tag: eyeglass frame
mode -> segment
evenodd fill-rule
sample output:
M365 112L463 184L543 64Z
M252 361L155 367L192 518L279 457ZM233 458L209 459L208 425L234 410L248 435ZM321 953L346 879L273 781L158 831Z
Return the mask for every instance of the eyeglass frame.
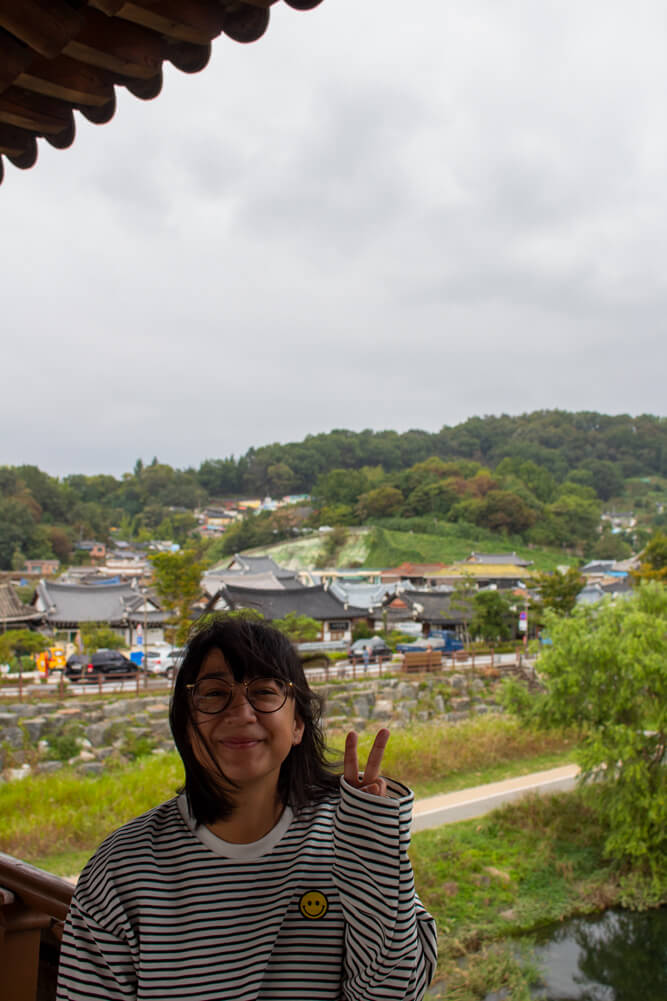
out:
M227 711L233 700L235 688L239 686L244 688L244 697L253 710L264 715L280 711L286 703L289 696L293 694L294 687L293 682L269 676L252 678L248 681L231 681L219 675L209 675L208 678L213 678L222 681L229 686L230 691L228 700L221 710L211 711L194 706L194 691L199 684L208 679L204 677L197 682L185 685L195 710L209 716L218 715ZM280 706L269 710L258 709L249 698L248 689L250 685L263 680L279 681L285 688L285 693L283 701Z

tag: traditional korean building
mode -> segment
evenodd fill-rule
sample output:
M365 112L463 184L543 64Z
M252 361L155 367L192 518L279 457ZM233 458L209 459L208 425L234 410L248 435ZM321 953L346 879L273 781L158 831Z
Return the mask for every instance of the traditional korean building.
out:
M225 585L209 604L209 610L222 609L250 609L260 612L267 621L282 619L290 613L306 616L320 622L320 640L324 642L350 642L352 638L352 626L355 621L368 619L367 609L348 605L323 586L271 590L250 588L237 585Z
M123 637L128 647L133 645L146 626L148 644L164 641L163 629L168 617L155 598L141 592L127 582L95 584L90 585L65 583L42 580L38 583L33 609L40 614L47 626L62 639L73 642L81 626L99 624L111 627Z

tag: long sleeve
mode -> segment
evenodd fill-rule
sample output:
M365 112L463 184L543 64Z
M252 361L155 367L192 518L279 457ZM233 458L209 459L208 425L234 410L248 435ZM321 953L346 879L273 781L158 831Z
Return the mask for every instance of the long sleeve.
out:
M384 798L371 796L351 786L343 779L341 783L341 799L337 808L334 830L334 881L340 895L346 923L343 985L345 1001L421 1001L433 974L437 957L437 941L435 925L416 895L411 865L407 854L413 797L409 790L397 783L388 783L391 796Z
M136 982L135 969L130 947L123 937L112 933L94 920L79 907L75 898L70 909L62 942L57 991L57 1001L93 1001L133 1001L136 997Z

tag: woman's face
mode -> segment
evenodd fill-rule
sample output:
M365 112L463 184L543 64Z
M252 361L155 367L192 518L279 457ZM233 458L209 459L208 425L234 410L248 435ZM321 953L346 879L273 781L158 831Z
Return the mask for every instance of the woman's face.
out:
M276 794L281 766L293 747L301 742L305 726L296 714L294 698L289 693L283 707L271 713L258 711L249 703L242 685L235 684L233 674L220 650L215 648L209 651L202 662L196 680L218 679L234 686L231 701L225 710L212 715L199 711L192 705L191 714L193 730L192 738L193 750L200 764L208 770L212 770L212 759L225 777L235 784L228 789L231 798L238 800L244 790L257 790L268 796ZM221 781L218 773L215 780Z

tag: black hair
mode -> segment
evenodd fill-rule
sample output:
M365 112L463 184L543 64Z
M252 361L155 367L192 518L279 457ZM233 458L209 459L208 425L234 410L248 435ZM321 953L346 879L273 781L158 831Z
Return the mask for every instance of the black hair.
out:
M284 803L297 810L309 803L317 801L337 790L339 780L327 760L321 721L322 698L309 688L297 650L285 635L264 621L252 618L219 615L194 631L187 643L183 659L176 678L170 706L170 724L175 744L184 764L185 774L184 788L190 811L198 824L207 824L229 817L235 806L216 777L215 772L229 786L233 784L224 774L195 728L187 686L195 682L204 659L211 649L220 649L236 681L257 677L272 676L291 682L296 714L305 727L301 742L293 747L281 767L278 784L278 793ZM202 764L193 750L193 740L197 740L211 760L211 769Z

